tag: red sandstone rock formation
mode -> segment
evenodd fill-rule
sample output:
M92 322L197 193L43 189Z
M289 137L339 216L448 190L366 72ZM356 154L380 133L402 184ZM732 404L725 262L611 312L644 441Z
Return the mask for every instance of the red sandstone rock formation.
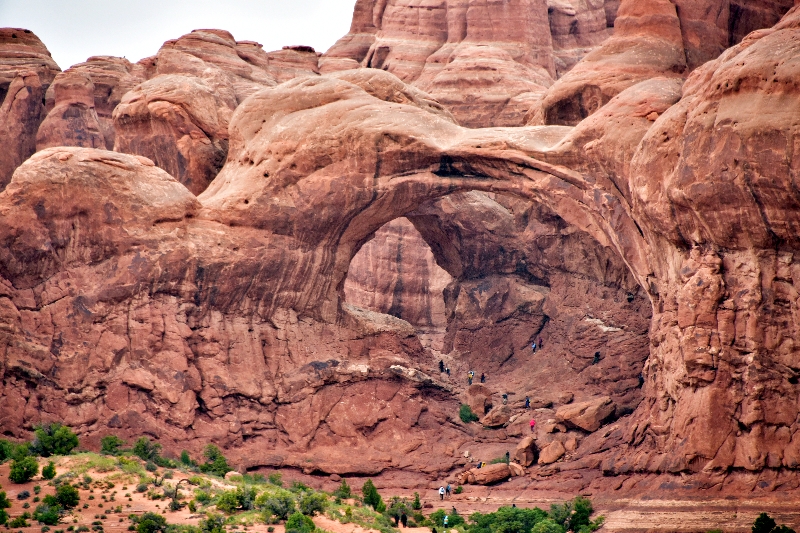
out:
M89 77L94 87L94 93L93 104L100 124L100 128L107 149L113 149L115 136L112 118L113 111L120 102L124 94L144 81L144 70L141 66L130 63L127 59L109 56L92 56L86 62L71 66L63 75L74 74L81 74ZM51 85L46 94L46 109L49 113L55 105L54 85Z
M483 0L440 1L424 6L402 0L360 1L355 6L351 30L324 55L319 64L323 72L365 67L384 69L430 93L452 111L461 124L473 127L496 125L522 125L526 111L538 102L557 74L556 62L560 73L566 72L588 51L607 38L615 15L615 3L602 1L548 2L541 0L517 0L502 3Z
M202 192L214 178L224 163L228 146L228 126L232 110L228 103L218 96L212 85L197 77L177 75L160 75L138 86L124 95L121 102L114 111L113 118L116 132L115 151L143 155L150 158L161 168L165 169L195 194Z
M419 233L407 219L396 219L380 229L371 240L364 245L350 264L344 290L346 301L351 304L402 318L418 328L443 334L447 324L442 292L452 279L449 274L436 264L433 254Z
M666 77L685 78L691 71L707 61L714 59L726 48L741 39L745 31L751 31L776 20L788 10L792 3L788 1L760 0L756 2L747 2L747 6L726 0L624 0L620 3L613 36L590 54L572 70L554 84L535 111L531 124L576 124L599 109L623 90L645 80L660 76Z
M309 77L253 93L230 117L228 160L220 174L198 199L146 158L81 148L47 148L21 166L0 198L0 303L3 382L0 425L20 437L40 421L63 420L94 444L110 427L125 437L150 432L175 449L219 442L243 465L295 466L311 472L374 473L387 468L446 473L465 463L455 452L472 445L470 429L458 421L459 388L429 370L436 362L405 321L344 306L342 289L352 257L381 226L407 215L456 282L448 293L448 340L470 366L479 360L523 375L513 385L525 391L528 365L517 354L532 325L544 326L546 351L562 337L579 339L581 349L539 375L580 375L577 402L605 395L634 413L587 435L552 423L537 439L543 452L530 484L573 479L571 487L604 486L599 473L695 473L698 486L721 484L745 471L760 472L785 489L798 486L791 470L798 465L796 336L798 203L794 159L799 11L794 9L773 29L760 31L693 72L682 89L675 76L634 80L579 126L467 130L428 98L385 73L347 71L330 78ZM180 155L207 145L252 79L211 69L207 80L187 75L160 75L123 99L127 116L164 133ZM681 21L681 44L691 63L717 46L718 21L689 10ZM642 402L635 371L647 310L643 298L653 307ZM207 58L237 68L225 37L209 32ZM522 435L526 422L514 397L505 435ZM472 212L447 217L449 207L472 202ZM592 366L590 348L606 343L600 362ZM492 347L501 357L468 352L470 347ZM539 248L518 248L526 230ZM708 29L714 39L697 44L692 36ZM529 261L535 250L546 251L538 262ZM468 237L488 231L484 243Z
M37 129L45 116L43 103L44 95L49 85L60 70L53 60L44 44L29 30L13 28L1 28L0 33L0 144L3 148L0 152L0 189L4 188L9 181L14 170L35 151Z
M55 104L40 126L37 135L37 150L55 146L72 146L94 148L106 148L106 143L95 108L94 85L89 77L79 72L68 72L58 75L52 85Z

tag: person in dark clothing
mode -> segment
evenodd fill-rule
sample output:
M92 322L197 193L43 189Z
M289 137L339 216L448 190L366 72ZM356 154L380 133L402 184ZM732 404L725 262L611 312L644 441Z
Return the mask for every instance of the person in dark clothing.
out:
M592 365L595 365L599 363L600 361L600 353L598 350L596 353L595 351L594 357L592 363Z
M440 373L445 371L445 366L443 360L440 360L439 363L439 369Z
M403 511L400 517L400 520L402 524L402 527L406 529L407 525L408 518L405 512L406 511Z
M395 527L398 527L399 525L400 517L397 515L396 514L393 518L395 523Z
M480 382L483 383L485 383L485 375L486 374L482 373L480 378Z
M539 349L543 349L543 339L540 335L538 345Z
M530 407L530 399L527 395L525 398L525 403L524 405L526 409L529 409Z
M449 367L446 367L445 370L447 376L449 377L450 375L450 371Z
M508 400L508 395L507 393L503 393L502 396L502 401L503 405L506 405Z
M645 380L643 375L641 372L638 377L638 381L640 389L643 385Z
M510 462L510 453L508 450L505 454L505 460L506 464L509 464Z

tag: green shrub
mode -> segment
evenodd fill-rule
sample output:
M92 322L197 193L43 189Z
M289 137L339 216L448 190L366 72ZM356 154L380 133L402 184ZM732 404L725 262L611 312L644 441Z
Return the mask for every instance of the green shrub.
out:
M265 493L258 497L255 503L258 508L267 512L272 516L276 517L280 520L286 520L290 514L295 513L295 503L294 499L291 495L284 493L280 493L273 496L270 496Z
M52 455L67 455L79 444L77 435L70 428L57 423L37 426L34 432L35 437L30 447L31 452L42 457L48 457Z
M72 486L67 484L63 484L57 487L55 497L59 505L65 509L70 509L76 507L80 500L79 491Z
M145 465L145 470L152 473L152 472L156 472L158 467L155 463L151 461L147 461Z
M459 411L459 416L463 423L469 423L480 420L479 418L472 410L469 405L461 404Z
M296 512L290 516L286 523L285 528L286 533L313 533L315 530L315 526L311 518L302 514L303 513Z
M281 487L283 486L282 475L280 472L274 472L270 474L269 473L268 479L269 483L276 486Z
M195 500L190 500L188 503L189 512L194 513L197 511Z
M195 491L195 499L199 502L204 505L208 504L212 500L212 496L207 492L199 489Z
M350 498L352 496L352 492L350 487L347 483L345 479L342 479L341 483L333 493L333 496L337 498L344 499Z
M200 530L204 533L224 533L225 518L222 515L209 513L205 519L200 521L199 526Z
M1 463L9 459L13 456L16 446L14 443L12 443L5 439L0 439L0 463Z
M417 511L421 509L422 509L422 505L419 494L420 493L416 492L414 494L414 499L412 503L412 509Z
M590 500L581 496L577 496L573 501L562 504L552 504L549 515L551 519L566 530L571 530L579 533L590 532L599 529L604 521L604 517L600 517L594 522L590 521L589 517L593 511L593 507Z
M48 480L55 478L56 474L56 470L54 462L50 461L46 466L42 468L42 475L43 479Z
M785 525L777 526L776 522L766 513L761 513L756 519L751 529L752 533L795 533L793 529Z
M496 512L487 514L475 513L470 516L470 521L474 524L470 529L470 533L529 533L534 526L541 521L547 518L547 513L539 508L527 509L512 507L501 507Z
M454 490L454 494L459 494L463 493L463 489L464 490L462 485L458 485Z
M203 454L207 461L199 467L202 472L214 475L223 476L228 472L232 470L228 465L226 459L218 447L213 444L208 444L204 450Z
M217 509L227 514L231 514L240 507L240 502L236 491L224 491L218 498L216 504Z
M13 483L24 483L30 480L38 473L39 467L37 460L34 458L30 456L12 460L9 478Z
M101 453L108 455L118 455L120 452L120 448L126 444L124 440L121 439L115 435L107 435L101 439Z
M139 518L136 529L137 533L149 533L166 532L167 528L166 520L162 515L151 512L147 512L142 515Z
M15 518L8 523L8 527L13 528L17 528L30 527L30 525L26 519L24 514Z
M196 464L191 458L187 450L183 450L181 453L180 457L180 461L183 465L188 466L195 466Z
M386 508L381 497L370 478L362 485L362 493L364 504L371 506L375 511L381 512L380 507Z
M132 453L145 461L155 461L155 459L159 457L162 447L159 443L151 443L147 437L140 437L135 443L132 449Z
M318 513L322 514L327 506L327 499L324 494L320 493L309 492L304 494L299 501L299 509L302 514L309 516L314 516L314 514Z
M0 509L6 509L11 508L12 505L5 491L0 491Z
M40 523L48 525L55 525L59 522L61 514L61 508L57 505L50 505L47 503L41 503L36 508L32 517Z
M0 509L0 525L5 525L8 521L9 516L5 509Z
M437 527L443 526L443 520L446 515L448 518L448 529L452 528L465 523L464 518L456 512L452 513L446 513L443 509L439 509L430 515L429 520L432 523ZM510 531L506 531L503 533L514 533Z

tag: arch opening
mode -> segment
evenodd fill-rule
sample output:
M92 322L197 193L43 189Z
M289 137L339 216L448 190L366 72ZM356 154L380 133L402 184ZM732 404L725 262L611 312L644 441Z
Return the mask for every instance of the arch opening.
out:
M491 388L503 382L513 401L523 402L528 395L536 406L546 410L560 403L608 396L615 402L617 417L632 412L643 398L640 375L649 354L649 330L652 314L651 301L617 251L598 242L593 236L569 223L547 206L517 195L472 191L451 194L427 202L382 227L353 257L343 291L344 302L403 319L413 324L422 343L435 359L443 359L459 385L470 370L476 371L475 384L484 373Z

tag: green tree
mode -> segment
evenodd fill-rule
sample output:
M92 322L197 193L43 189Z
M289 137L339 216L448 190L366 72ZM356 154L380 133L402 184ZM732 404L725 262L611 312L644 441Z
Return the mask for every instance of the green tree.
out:
M157 532L165 533L167 530L167 525L165 517L157 513L147 512L140 516L136 529L137 533L159 533Z
M55 525L60 521L61 513L61 508L57 505L53 505L46 503L41 503L36 508L33 515L34 519L43 524L50 525Z
M0 509L0 525L5 525L8 521L9 516L6 510L4 509Z
M771 533L776 526L777 525L774 519L773 519L766 513L761 513L756 519L751 529L752 533Z
M7 495L5 491L0 491L0 509L6 509L11 508L12 504L11 503L7 497Z
M56 474L56 470L54 462L50 461L46 466L42 468L42 475L43 479L48 480L53 479Z
M162 449L161 445L158 443L151 443L147 437L140 437L135 443L132 449L132 453L145 461L155 461L159 456Z
M15 483L24 483L30 480L38 473L39 467L37 460L34 458L29 456L13 460L11 466L9 476L9 480Z
M241 502L235 490L226 491L219 495L216 504L217 509L227 514L232 514L233 512L241 507Z
M381 497L371 479L369 479L362 485L362 492L364 504L370 506L377 511L381 507L385 507Z
M78 490L71 485L63 483L57 487L55 497L59 505L65 509L71 509L75 507L79 504L80 498Z
M57 423L52 423L48 425L40 425L34 430L35 438L30 447L32 453L44 457L48 457L52 455L67 455L79 444L77 435L70 428Z
M120 452L120 448L126 444L124 440L121 439L115 435L107 435L101 439L101 453L107 455L118 455Z
M347 483L345 479L342 479L341 483L333 493L334 497L342 499L346 499L352 497L352 492L350 487Z
M268 479L269 483L276 486L281 487L283 486L282 475L280 472L274 472L268 475Z
M299 501L299 509L302 514L309 516L313 516L317 513L322 514L327 506L327 500L325 495L321 493L308 492L303 494Z
M461 404L459 411L459 416L463 423L468 423L478 421L479 417L473 412L469 405Z
M5 439L0 439L0 463L1 463L12 457L16 446L12 443Z
M539 522L531 528L531 533L564 533L564 528L552 519L548 518Z
M203 455L206 459L206 463L200 466L200 470L205 473L209 473L214 475L223 476L228 472L232 470L228 465L227 461L219 448L213 444L209 444L205 447Z
M286 523L285 528L286 533L313 533L315 530L315 526L311 518L302 514L303 513L296 512L290 516Z

